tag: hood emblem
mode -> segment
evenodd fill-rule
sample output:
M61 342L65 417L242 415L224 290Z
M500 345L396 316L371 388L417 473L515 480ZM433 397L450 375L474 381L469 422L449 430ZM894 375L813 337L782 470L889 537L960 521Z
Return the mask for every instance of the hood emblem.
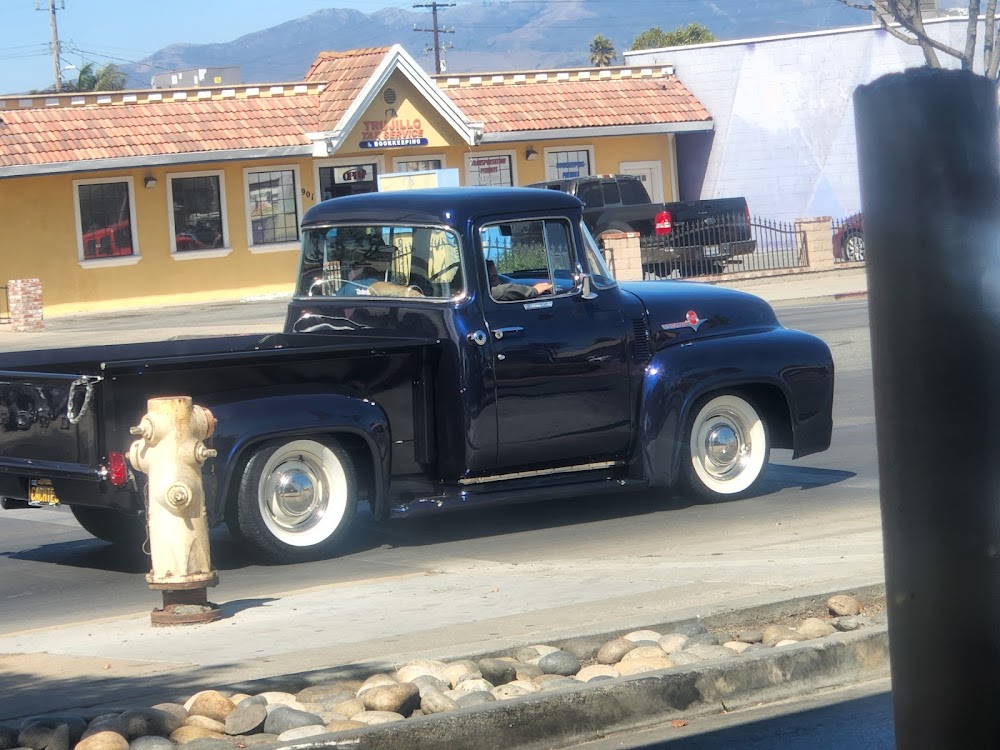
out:
M661 329L666 331L675 330L686 328L690 328L697 331L702 324L706 322L706 319L701 319L695 311L690 310L686 313L684 321L679 322L667 323L661 324Z

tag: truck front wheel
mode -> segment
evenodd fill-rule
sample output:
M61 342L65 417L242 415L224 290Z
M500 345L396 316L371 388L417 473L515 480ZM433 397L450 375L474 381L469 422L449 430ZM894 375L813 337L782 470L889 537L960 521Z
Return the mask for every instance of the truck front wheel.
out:
M235 505L228 519L231 530L265 557L275 562L294 562L321 558L333 553L346 534L355 514L357 503L355 471L348 452L332 440L287 439L271 441L258 447L245 466L238 489Z
M759 410L743 396L735 393L724 393L706 397L697 404L686 435L683 479L688 489L708 499L738 496L749 492L763 476L769 459L770 443L767 425Z
M138 549L145 538L146 531L144 518L137 515L131 515L104 508L73 505L70 509L76 520L88 533L97 538L115 544L126 545Z

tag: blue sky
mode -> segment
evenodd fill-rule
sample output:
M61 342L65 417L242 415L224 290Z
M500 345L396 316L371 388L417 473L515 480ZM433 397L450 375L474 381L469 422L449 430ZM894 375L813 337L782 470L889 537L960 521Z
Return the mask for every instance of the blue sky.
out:
M57 8L64 2L65 8L57 11L57 17L63 64L80 65L82 57L99 63L136 61L169 44L177 42L203 43L227 41L328 7L351 8L368 13L387 6L411 8L414 0L57 0ZM49 0L0 0L0 93L12 93L44 88L52 84L54 76L50 44L49 13L35 10L36 4L47 11ZM77 73L71 69L64 72L63 78L75 79Z

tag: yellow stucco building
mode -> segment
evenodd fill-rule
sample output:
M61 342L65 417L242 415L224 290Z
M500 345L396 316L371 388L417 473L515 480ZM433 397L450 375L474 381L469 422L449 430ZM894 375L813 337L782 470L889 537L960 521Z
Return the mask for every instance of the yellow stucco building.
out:
M628 172L641 175L655 201L677 199L677 135L711 131L712 118L665 66L429 77L400 46L321 54L300 83L0 98L0 279L40 278L47 314L291 292L298 247L298 224L303 212L319 200L378 189L380 175L457 169L460 185L518 185L579 175Z

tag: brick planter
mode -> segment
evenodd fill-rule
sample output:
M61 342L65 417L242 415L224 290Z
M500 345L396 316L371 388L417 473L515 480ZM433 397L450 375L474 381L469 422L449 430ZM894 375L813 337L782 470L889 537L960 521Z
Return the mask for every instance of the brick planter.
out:
M28 332L44 330L44 323L41 282L37 279L8 280L7 286L10 317L13 330L17 332Z

